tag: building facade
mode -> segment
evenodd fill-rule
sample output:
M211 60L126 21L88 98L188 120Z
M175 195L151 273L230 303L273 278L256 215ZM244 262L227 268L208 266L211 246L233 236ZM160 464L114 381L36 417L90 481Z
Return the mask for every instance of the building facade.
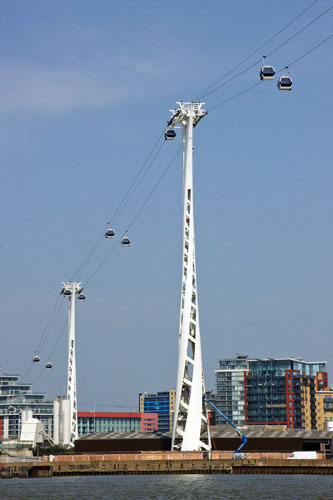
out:
M328 388L316 392L316 408L317 428L321 430L326 430L332 426L333 426L333 390Z
M236 426L245 425L245 390L244 386L245 374L249 368L249 363L247 357L237 356L237 358L219 360L219 369L215 370L216 376L216 405ZM216 425L222 425L226 423L222 416L216 414Z
M175 405L175 389L173 389L165 392L159 392L156 394L140 393L139 398L139 411L142 413L158 413L158 432L168 432L172 430L173 417Z
M19 439L22 425L22 412L32 410L32 415L43 423L44 430L49 436L53 436L53 402L43 400L46 394L40 393L34 393L32 390L32 384L19 382L19 375L10 375L3 373L0 368L0 438L5 439Z
M154 432L158 430L158 415L155 413L121 413L99 412L90 411L92 412L78 412L78 429L80 437L86 435L96 433L117 432L115 433L136 432Z
M216 403L219 409L237 425L256 424L275 424L286 425L288 429L298 428L317 429L316 410L316 390L327 387L328 381L327 373L325 369L326 362L306 362L299 358L263 359L251 359L246 356L237 356L236 358L220 360L219 367L216 371ZM217 424L223 424L224 420L221 416L217 416Z

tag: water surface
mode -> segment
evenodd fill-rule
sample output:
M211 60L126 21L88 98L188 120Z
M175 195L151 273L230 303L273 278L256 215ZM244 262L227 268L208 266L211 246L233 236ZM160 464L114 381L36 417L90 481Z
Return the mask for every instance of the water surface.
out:
M212 499L225 500L302 500L306 499L315 500L333 500L333 476L300 475L213 475L191 474L191 475L87 476L57 477L52 478L6 479L0 480L0 499L13 500L97 500L101 499L128 500L208 500Z

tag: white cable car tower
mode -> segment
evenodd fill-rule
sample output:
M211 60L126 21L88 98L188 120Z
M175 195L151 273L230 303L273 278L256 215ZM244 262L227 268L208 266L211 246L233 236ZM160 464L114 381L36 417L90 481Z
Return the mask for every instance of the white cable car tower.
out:
M68 320L68 365L67 388L67 398L70 402L70 410L69 419L66 423L69 428L65 431L69 438L69 446L74 447L76 438L78 440L77 404L76 370L76 360L75 337L75 300L77 295L80 297L86 297L81 293L83 289L81 283L69 282L64 282L61 294L69 299Z
M193 127L208 113L202 109L203 103L195 102L177 102L179 108L171 111L173 115L168 123L168 128L172 129L178 124L182 126L183 142L183 256L179 340L178 365L175 408L174 414L172 438L172 449L186 451L211 450L211 444L206 405L202 399L205 393L202 360L198 303L196 274L193 195ZM207 436L203 442L203 433Z

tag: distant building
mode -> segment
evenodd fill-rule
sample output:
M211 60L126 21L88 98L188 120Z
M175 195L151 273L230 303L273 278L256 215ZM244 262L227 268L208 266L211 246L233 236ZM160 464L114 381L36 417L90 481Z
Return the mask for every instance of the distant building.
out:
M331 422L333 427L333 389L326 388L316 392L316 409L317 429L324 430L328 429L329 426L328 423Z
M328 382L328 377L325 368L326 362L306 362L299 358L261 359L251 359L247 356L237 356L236 358L222 359L219 363L219 369L215 370L216 374L216 405L230 419L237 425L256 424L282 424L291 429L296 428L317 429L316 413L316 390L326 389ZM225 423L223 418L217 414L216 421L217 425Z
M158 431L158 417L156 413L121 413L99 412L89 411L91 412L78 412L78 431L80 437L89 434L111 432L119 433L134 432L141 432L146 433Z
M19 375L11 375L5 374L0 370L0 438L9 439L17 439L20 437L22 425L22 412L31 410L33 418L36 418L43 423L44 430L48 435L53 436L53 402L43 400L46 394L40 393L36 393L32 391L32 384L19 382Z
M249 368L249 362L247 356L237 356L237 358L229 359L223 359L219 361L219 369L215 370L216 378L216 406L236 425L245 425L245 392L244 385L245 375ZM218 414L216 416L216 425L222 425L226 423L222 416Z
M139 398L139 409L141 413L158 413L158 432L168 432L172 430L172 426L175 402L175 389L173 389L165 392L159 392L156 394L140 393Z

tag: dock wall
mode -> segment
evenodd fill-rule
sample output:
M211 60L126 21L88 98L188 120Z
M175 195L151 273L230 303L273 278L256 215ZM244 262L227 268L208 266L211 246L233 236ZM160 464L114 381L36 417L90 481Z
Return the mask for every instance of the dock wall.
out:
M129 458L125 460L102 460L98 460L54 460L50 462L44 462L38 465L26 463L0 464L0 478L22 477L26 478L35 477L69 476L76 475L117 475L140 474L310 474L333 475L333 461L327 460L284 460L246 459L242 460L222 459L162 459L133 460Z

